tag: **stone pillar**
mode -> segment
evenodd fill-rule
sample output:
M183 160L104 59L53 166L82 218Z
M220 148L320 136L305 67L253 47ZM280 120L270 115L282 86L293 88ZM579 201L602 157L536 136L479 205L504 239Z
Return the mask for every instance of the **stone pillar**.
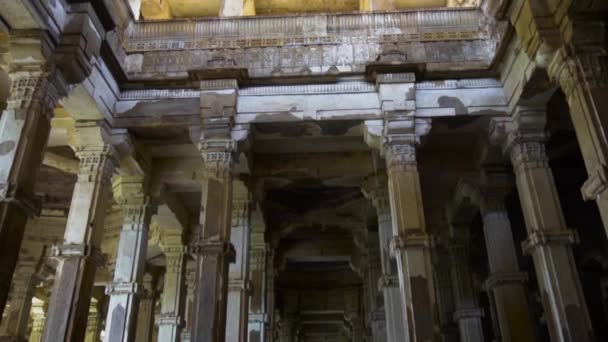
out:
M406 333L406 323L404 314L403 303L400 292L395 259L391 257L390 248L390 243L393 237L392 219L390 209L390 204L387 185L387 177L377 176L367 178L362 188L364 193L372 202L376 209L378 220L378 228L382 277L379 281L379 288L383 293L387 335L388 342L408 341L408 337Z
M5 312L5 318L2 323L2 331L0 331L0 341L6 342L13 341L25 341L27 333L28 325L30 318L30 311L32 304L33 293L37 282L37 278L35 274L35 264L30 264L26 265L20 265L13 279L12 288L10 292L10 299L9 304Z
M0 116L0 148L2 152L0 156L0 261L0 312L3 312L9 293L12 276L15 270L27 219L36 215L38 210L34 195L34 186L38 171L42 161L50 130L50 122L58 97L58 77L55 73L51 76L44 70L45 66L41 64L13 65L9 77L11 81L10 96L7 102L7 106ZM24 60L34 60L38 58L24 56ZM24 43L28 48L35 49Z
M372 334L371 341L376 342L385 342L389 340L387 340L386 319L385 312L383 308L379 308L371 313L369 318L371 329Z
M97 301L92 301L87 319L86 331L84 339L84 342L100 342L100 334L102 330L103 319L103 315L99 312L98 305Z
M270 247L266 255L266 284L265 299L266 307L265 311L267 314L266 319L266 323L264 326L265 334L265 342L272 342L274 338L277 318L275 304L276 297L275 288L276 271L275 266L275 249L271 248Z
M351 331L351 342L363 342L365 339L365 324L363 319L357 314L347 314L346 320L349 322Z
M103 234L104 221L111 188L110 180L118 157L113 147L108 143L109 137L105 128L97 123L76 123L75 137L77 147L76 153L80 161L78 179L75 186L68 218L63 245L55 247L54 254L59 260L43 338L44 342L78 341L84 338L86 327L86 319L91 300L91 295L96 269L104 264L104 257L99 248Z
M492 121L491 136L494 141L502 144L504 151L510 155L516 177L518 190L529 238L522 244L524 251L532 255L552 341L594 341L593 333L583 293L571 248L571 244L577 240L575 234L567 228L544 146L545 113L543 109L518 107L510 120L496 119Z
M606 21L602 18L591 19L583 15L578 18L574 18L569 14L568 23L561 25L570 41L563 47L557 51L548 67L548 73L552 79L558 82L566 96L573 125L589 177L582 187L581 191L584 199L589 200L596 200L606 233L608 236L608 120L605 114L608 110L608 103L605 95L608 90L607 75L605 64L605 33ZM570 13L565 11L557 11L556 13Z
M247 340L247 334L249 307L249 295L250 291L249 274L249 247L251 230L250 221L250 209L251 205L248 191L244 184L236 181L233 189L231 243L235 247L236 257L236 262L229 266L229 280L227 304L226 342L241 342Z
M494 304L497 322L500 329L495 331L496 335L500 335L503 341L515 340L520 341L535 341L534 332L526 292L527 274L520 271L510 223L504 203L504 197L507 191L507 185L506 174L499 172L493 174L485 173L486 185L480 190L483 194L480 204L490 274L485 284L490 298L490 302Z
M138 296L139 300L138 306L137 323L135 337L135 342L152 342L152 336L154 328L154 313L156 301L158 296L156 292L153 275L145 274L142 281L141 291Z
M416 145L419 140L419 136L427 133L430 128L429 122L412 118L392 121L388 119L386 126L386 160L388 172L388 185L393 225L393 233L394 237L391 243L391 250L396 257L402 299L407 320L407 328L410 338L410 342L421 342L435 339L436 317L434 313L435 304L431 262L430 257L431 239L426 230L420 185L416 159Z
M255 9L255 0L224 0L222 7L220 11L220 16L228 17L231 16L253 16L256 14Z
M42 335L44 327L45 317L44 302L37 300L32 303L31 315L32 323L32 330L31 330L28 342L40 342L42 338Z
M138 298L137 292L141 290L146 258L149 225L154 209L147 194L147 185L143 176L122 176L116 178L113 185L114 197L123 210L124 220L120 236L113 282L105 289L110 298L105 330L105 342L131 342L135 340L135 328L137 320Z
M468 253L470 237L468 233L469 226L463 227L452 227L453 234L453 238L450 242L449 251L451 262L451 272L456 309L453 316L458 325L460 333L460 340L472 342L476 341L483 342L484 338L482 323L483 311L479 306L477 293L475 291L469 262L470 264Z
M163 293L161 297L161 311L156 320L158 327L158 341L175 342L179 341L181 330L183 327L183 302L182 298L183 292L184 266L184 260L185 248L182 243L181 234L174 234L161 236L161 244L166 260L166 269L164 277L164 282Z
M267 301L267 280L268 246L265 241L265 227L260 208L252 212L252 229L249 255L249 276L251 284L251 294L249 300L249 322L247 342L265 342L266 334L265 324L268 322Z
M384 299L380 291L379 286L382 276L379 234L375 232L367 232L367 256L366 260L367 264L365 278L364 291L367 298L366 311L367 314L366 319L367 325L370 329L372 334L372 339L377 342L386 341L386 325L383 305Z
M187 342L191 341L192 321L192 309L194 297L195 279L196 266L193 259L188 259L186 266L186 278L185 276L186 284L186 291L185 314L185 327L182 332L182 342Z
M232 139L233 120L236 112L236 103L238 92L238 86L235 80L201 81L201 126L193 128L193 137L203 157L204 165L202 172L202 195L199 227L191 247L197 263L195 296L193 308L193 322L192 341L197 342L225 341L226 317L229 263L235 260L235 251L230 242L231 228L233 160L236 149L236 141Z

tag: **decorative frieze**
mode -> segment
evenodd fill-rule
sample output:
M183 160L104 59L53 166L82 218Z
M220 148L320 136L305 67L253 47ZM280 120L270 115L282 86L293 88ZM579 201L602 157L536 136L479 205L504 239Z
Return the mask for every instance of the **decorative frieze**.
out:
M441 10L375 13L332 14L309 16L263 17L245 18L227 18L223 20L216 20L144 22L129 26L121 38L124 47L128 53L165 50L187 50L253 48L291 46L335 45L353 42L362 43L392 43L426 41L470 40L490 38L490 32L482 13L474 9L466 10Z

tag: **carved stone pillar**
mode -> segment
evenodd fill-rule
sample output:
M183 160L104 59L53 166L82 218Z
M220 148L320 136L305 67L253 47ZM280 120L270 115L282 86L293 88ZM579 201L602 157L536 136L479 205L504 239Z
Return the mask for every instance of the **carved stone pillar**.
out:
M185 248L182 243L180 234L172 234L167 236L161 236L161 241L166 260L166 268L164 278L164 282L163 293L161 297L161 311L156 320L158 327L158 341L176 342L179 341L181 330L183 327L183 304L182 297L183 293L184 263Z
M385 316L386 320L387 338L389 342L406 341L410 338L406 335L405 323L406 324L399 286L396 263L390 252L390 243L393 238L393 233L392 218L390 210L390 203L387 185L387 178L384 176L376 176L367 178L362 188L364 193L372 202L376 209L378 220L378 237L380 248L380 253L382 276L378 281L379 289L383 292Z
M45 317L44 302L38 301L34 303L33 302L31 311L32 327L29 338L28 342L40 342L42 338L42 335L44 327Z
M351 342L363 342L365 339L365 324L363 319L356 314L347 314L346 318L350 325L351 337Z
M518 107L510 120L492 120L491 136L495 142L501 143L505 152L509 153L516 177L518 190L529 238L522 244L524 251L532 256L536 271L544 307L547 317L551 339L555 341L594 341L593 333L575 262L570 245L576 241L576 234L567 228L544 146L545 112L537 109Z
M267 279L268 247L265 241L265 226L259 209L252 212L252 230L249 257L249 277L251 284L251 294L249 298L249 321L247 342L265 342L265 325L268 321L267 302Z
M235 251L230 242L231 231L233 159L236 148L236 141L232 139L232 129L236 106L238 86L234 80L201 81L202 94L201 99L201 119L200 134L193 134L204 161L204 168L202 176L202 191L200 223L191 247L197 263L195 296L193 308L193 322L192 341L197 342L225 341L228 280L229 263L235 260Z
M150 222L154 209L146 192L146 182L143 176L122 176L115 179L113 186L115 198L123 210L124 220L118 244L118 250L113 282L106 288L106 292L110 297L105 329L105 342L132 342L135 338L135 326L137 321L138 297L137 293L141 288L145 265L148 240L148 233Z
M379 286L382 275L379 234L375 232L367 232L367 256L366 260L367 264L364 288L364 293L367 298L366 311L367 314L366 319L367 325L370 329L372 334L371 338L376 342L386 341L386 326L384 310L384 299L380 291Z
M224 0L223 5L220 12L220 16L224 16L228 17L233 16L253 16L256 14L255 9L255 0Z
M235 247L236 257L236 262L229 266L229 277L227 305L226 338L226 342L238 342L247 340L247 332L249 308L249 295L250 291L249 274L249 247L251 230L250 219L250 211L251 205L248 190L241 182L236 182L233 191L231 244Z
M154 313L156 301L158 296L156 292L153 275L147 274L143 276L141 291L138 296L139 300L138 306L137 323L135 337L135 342L152 342L152 336L154 328Z
M90 307L89 313L87 319L86 333L84 340L86 342L100 342L100 334L102 330L103 316L99 311L98 307L97 302L93 302Z
M477 341L484 342L484 337L482 323L483 311L479 306L477 295L474 288L468 255L468 242L471 238L463 230L468 231L469 227L454 227L455 235L450 244L449 251L451 262L451 272L456 309L454 313L454 320L458 325L460 333L460 340L473 342Z
M76 154L80 160L80 167L67 222L63 245L55 247L54 254L59 260L47 317L43 341L47 342L74 341L83 340L86 328L86 319L91 300L91 295L96 269L104 264L104 257L99 248L103 234L104 221L111 188L110 179L118 158L117 154L112 146L108 144L108 134L105 129L97 123L77 123L75 137L77 144Z
M391 243L391 250L396 257L400 286L410 340L410 342L419 342L433 340L435 335L436 317L434 313L435 304L431 262L430 258L431 238L426 231L419 177L416 159L416 146L420 135L426 134L430 128L428 122L412 118L403 120L387 121L385 131L387 135L385 150L388 175L388 185L393 224L393 231L394 237Z
M32 300L33 294L37 280L35 274L36 264L19 265L13 280L13 284L10 293L10 299L9 304L4 314L5 318L2 323L2 331L0 331L0 341L6 342L13 341L25 341L26 339L28 325L30 318L30 311L32 304Z
M50 130L50 119L58 99L58 78L56 74L49 75L42 64L27 65L13 65L9 77L11 81L10 96L7 102L7 106L0 116L0 148L3 152L0 156L0 261L0 313L4 310L10 288L12 276L16 266L27 219L37 214L38 206L34 198L34 184L42 161ZM37 57L28 57L35 61Z
M186 291L185 314L185 327L182 332L182 342L191 342L192 322L192 309L194 297L195 280L196 266L193 259L188 259L186 267L186 272L185 283Z
M549 76L558 82L566 96L573 125L589 177L582 187L581 191L584 199L596 201L602 218L605 231L608 236L608 120L605 114L608 110L608 105L605 94L608 90L605 45L606 35L605 31L606 21L601 16L594 19L587 16L580 16L580 18L569 18L570 24L561 26L568 31L564 35L571 39L567 46L557 51L548 68Z

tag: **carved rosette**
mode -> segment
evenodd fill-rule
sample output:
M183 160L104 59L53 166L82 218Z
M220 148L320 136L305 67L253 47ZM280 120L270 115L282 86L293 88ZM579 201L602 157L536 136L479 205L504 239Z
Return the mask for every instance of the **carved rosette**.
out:
M110 186L111 177L115 167L118 163L117 157L117 153L111 145L105 145L100 147L80 147L76 149L76 154L80 161L79 165L78 182L92 182L100 184L102 186Z

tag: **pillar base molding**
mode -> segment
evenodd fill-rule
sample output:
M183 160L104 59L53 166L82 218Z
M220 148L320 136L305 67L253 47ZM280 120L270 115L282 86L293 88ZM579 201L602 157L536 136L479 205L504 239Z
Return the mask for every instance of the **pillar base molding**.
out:
M497 287L508 285L516 283L524 283L528 281L528 277L527 273L523 272L501 272L499 273L495 273L491 274L485 282L484 287L487 291L491 290Z
M398 236L394 236L390 243L390 251L392 255L396 255L400 251L412 248L430 248L434 247L435 243L435 239L431 235L423 233L415 233L404 237Z
M158 316L157 314L155 321L157 326L165 325L182 326L184 322L183 321L181 317L182 316L170 314L159 314Z
M236 251L234 247L230 242L218 241L203 241L201 242L195 243L190 246L190 252L194 254L206 256L223 256L227 257L230 263L234 263L236 258Z
M462 319L475 318L481 318L485 316L485 312L482 308L474 307L472 308L466 308L458 309L453 313L453 317L454 321L457 321Z
M378 282L378 286L379 290L381 290L385 288L399 288L399 279L397 275L383 275L379 278Z
M139 286L137 282L114 282L107 285L105 289L105 295L128 294L135 294L139 292Z
M605 165L601 165L596 169L594 174L589 177L585 182L581 188L582 197L586 200L595 200L603 193L608 190L608 169Z
M103 267L106 263L107 257L98 247L90 245L84 244L76 244L72 243L70 244L54 245L52 248L52 257L59 259L82 258L88 258L98 267Z
M541 246L554 245L567 245L576 244L580 241L578 235L574 230L552 231L541 231L537 230L529 235L527 239L522 242L522 250L525 255L530 255L533 250Z

